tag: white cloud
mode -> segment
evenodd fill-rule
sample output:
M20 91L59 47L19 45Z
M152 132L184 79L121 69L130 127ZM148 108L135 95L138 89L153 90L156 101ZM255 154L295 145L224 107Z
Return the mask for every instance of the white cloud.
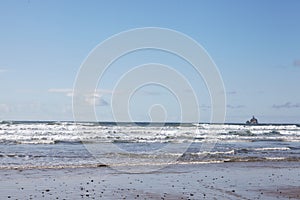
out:
M72 97L74 95L74 91L73 89L65 88L51 88L53 89L49 89L48 92L55 93L62 93L69 97ZM94 90L96 91L86 92L85 95L85 96L92 96L96 97L101 96L105 94L111 94L114 92L110 90ZM87 95L86 94L87 92L89 94Z
M7 71L7 69L1 69L0 67L0 73L8 72Z
M161 92L151 91L144 91L144 94L152 96L156 96L161 95Z
M229 95L233 95L237 94L237 91L228 91L227 94Z
M232 109L238 109L246 107L243 105L232 105L228 104L227 107L227 108Z
M89 104L91 105L100 106L105 106L109 105L108 102L103 99L101 94L97 93L93 93L89 95L86 95L85 101Z
M97 90L95 91L87 92L83 94L85 98L85 102L90 105L101 106L106 106L110 104L105 100L103 99L103 95L106 94L112 94L112 91L108 90ZM74 91L73 89L63 88L52 88L54 89L49 89L48 92L55 93L61 93L69 97L73 97L74 95Z
M48 92L58 93L62 93L71 92L73 91L73 89L61 88L55 88L53 89L49 89Z
M279 104L277 105L275 104L271 107L276 109L287 108L287 109L294 108L300 108L300 103L295 103L287 102L283 104Z
M67 96L72 97L73 95L73 89L61 88L55 88L53 89L49 89L48 92L53 93L62 93L66 95Z
M105 106L109 105L108 102L103 99L103 94L105 93L102 93L102 92L98 90L99 91L92 92L88 94L84 94L85 99L84 99L87 104L95 106Z
M300 60L294 60L294 63L293 63L295 67L300 67Z
M11 109L9 105L5 104L0 104L0 112L3 113L7 113L11 111Z

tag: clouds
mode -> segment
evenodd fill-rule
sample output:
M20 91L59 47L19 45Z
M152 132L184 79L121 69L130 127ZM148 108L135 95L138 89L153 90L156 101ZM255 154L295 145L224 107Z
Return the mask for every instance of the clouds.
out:
M0 73L8 72L7 71L7 69L1 68L0 69Z
M1 103L0 106L0 118L2 118L5 120L46 120L47 115L50 109L48 111L48 105L43 105L39 102L35 101L27 101L25 102L5 103Z
M296 67L300 67L300 59L296 60L294 60L293 65Z
M272 108L277 109L287 109L296 108L300 108L300 103L295 103L287 102L283 104L274 104L272 107Z
M155 91L144 91L142 92L146 95L153 96L158 96L162 94L161 92Z
M232 105L228 104L227 107L229 109L238 109L246 107L243 105Z
M73 95L73 89L61 88L56 88L52 89L49 89L48 92L53 93L62 93L69 97L72 97Z
M109 104L103 97L104 94L111 94L112 92L113 91L105 90L96 90L94 91L85 93L84 96L84 100L88 105L103 106L108 106ZM72 97L75 95L73 89L65 88L51 88L53 89L49 89L48 92L53 93L61 93L67 96L68 97Z
M233 91L235 90L231 91L227 91L227 95L236 95L237 93L237 91Z
M225 106L229 109L239 109L247 107L244 105L234 105L228 104ZM199 107L202 109L211 109L211 106L205 105L203 104Z
M102 106L107 106L110 104L105 100L103 99L102 94L100 94L96 92L85 96L85 102L89 104L89 105Z
M278 68L287 69L300 68L300 59L294 59L296 60L292 60L291 62L283 64L280 64L277 66Z
M10 112L11 109L9 105L5 104L0 104L0 112L2 113L6 113Z

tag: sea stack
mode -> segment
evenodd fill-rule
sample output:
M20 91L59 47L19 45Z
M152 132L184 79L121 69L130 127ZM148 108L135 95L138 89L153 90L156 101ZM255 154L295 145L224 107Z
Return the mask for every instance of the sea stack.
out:
M249 120L245 123L248 124L258 124L258 120L253 116L251 120L249 122Z

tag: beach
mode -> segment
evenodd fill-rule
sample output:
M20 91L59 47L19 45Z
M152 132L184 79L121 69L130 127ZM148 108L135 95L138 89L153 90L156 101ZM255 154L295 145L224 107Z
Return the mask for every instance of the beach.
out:
M0 127L0 199L300 199L300 126L296 124L288 125L276 125L272 124L247 126L240 124L139 124L125 123L121 124L101 123L45 122L1 122Z
M1 199L300 199L300 166L299 162L250 162L247 163L239 162L237 163L195 164L174 164L160 170L146 173L131 173L121 172L108 167L75 168L47 169L7 170L0 170L1 181L1 188L0 195Z
M136 199L175 200L179 199L192 200L247 200L300 199L300 94L299 90L300 60L300 0L282 1L267 0L225 1L196 0L192 1L100 1L2 0L0 4L1 19L0 53L0 200L57 200L98 199L103 200Z

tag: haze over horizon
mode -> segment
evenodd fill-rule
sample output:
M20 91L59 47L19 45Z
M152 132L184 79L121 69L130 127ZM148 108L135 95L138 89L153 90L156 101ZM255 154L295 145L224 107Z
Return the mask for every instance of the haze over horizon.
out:
M176 30L192 38L204 47L218 67L224 83L227 99L227 112L225 122L243 123L255 115L261 123L300 123L300 94L299 90L300 60L300 1L294 0L282 1L276 0L256 1L157 1L42 1L29 0L19 1L4 1L0 1L0 93L0 120L36 120L73 121L72 108L73 85L81 65L92 49L111 36L130 29L148 27L158 27ZM210 97L203 80L195 75L189 64L174 56L165 52L150 50L145 50L130 54L114 63L105 74L93 96L86 98L87 103L95 103L98 121L113 121L111 106L111 98L115 84L124 73L133 67L145 63L162 63L173 67L190 81L200 100L199 105L202 122L209 122L211 109ZM166 121L180 121L180 114L175 97L166 88L150 85L142 88L135 93L130 104L134 121L149 121L149 107L160 102L168 112ZM159 110L150 110L159 114Z

